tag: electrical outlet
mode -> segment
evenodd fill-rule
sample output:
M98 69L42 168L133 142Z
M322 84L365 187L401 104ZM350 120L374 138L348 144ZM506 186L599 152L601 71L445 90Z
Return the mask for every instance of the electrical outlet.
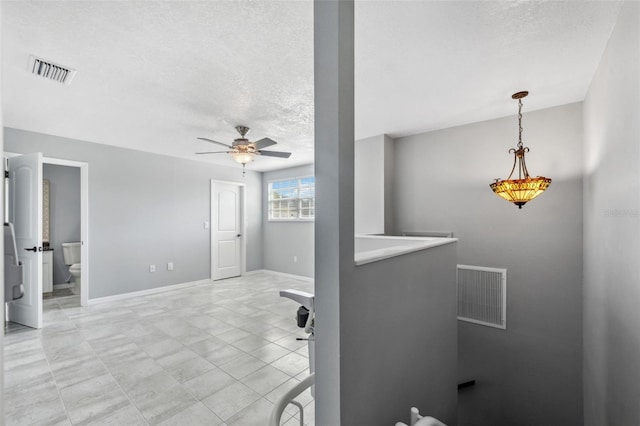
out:
M172 271L174 269L174 265L173 262L168 262L167 265L167 269L168 271Z
M297 256L293 256L293 262L296 263L297 263Z
M156 265L153 264L149 266L149 272L152 273L156 271Z

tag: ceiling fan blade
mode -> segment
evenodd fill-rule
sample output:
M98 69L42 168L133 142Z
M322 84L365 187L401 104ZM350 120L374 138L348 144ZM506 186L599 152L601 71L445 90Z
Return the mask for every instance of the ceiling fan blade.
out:
M198 137L197 139L205 141L212 143L218 144L224 146L228 148L232 148L232 147L224 143L220 142L210 139L206 138Z
M254 142L254 144L255 148L259 150L263 148L277 144L277 142L269 138L264 138Z
M266 151L257 151L261 154L260 155L273 157L288 158L291 156L291 153L289 152Z
M215 152L197 152L194 154L211 154L224 153L228 153L228 151L217 151Z

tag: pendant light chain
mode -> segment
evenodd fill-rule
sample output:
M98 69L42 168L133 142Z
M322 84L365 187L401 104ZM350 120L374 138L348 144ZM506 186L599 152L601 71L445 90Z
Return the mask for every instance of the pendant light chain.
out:
M523 147L522 138L523 127L522 126L522 108L523 104L521 99L519 97L518 101L519 105L518 115L519 133L518 148L522 148Z
M518 99L518 142L516 148L509 149L509 153L513 155L513 165L507 180L497 179L490 186L494 193L504 199L515 204L520 209L528 202L543 193L549 186L552 180L548 178L540 176L531 178L526 165L525 158L525 154L529 152L529 148L523 146L522 137L523 128L522 125L522 99L528 95L528 91L521 91L512 95L512 99ZM511 179L517 166L518 170L517 179Z

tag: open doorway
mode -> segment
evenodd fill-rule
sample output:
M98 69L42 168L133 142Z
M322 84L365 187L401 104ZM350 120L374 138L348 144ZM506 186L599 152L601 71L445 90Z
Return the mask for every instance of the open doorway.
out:
M80 306L81 284L82 279L81 268L82 261L81 250L81 192L80 188L81 180L81 168L44 162L43 167L43 268L43 296L45 300L54 299L65 306Z
M9 321L35 328L43 327L43 298L53 297L55 284L63 284L58 290L67 290L65 296L74 296L76 306L86 306L88 302L89 279L88 234L88 163L44 157L39 153L25 155L5 153L5 166L9 173L5 175L5 215L14 226L18 250L18 259L25 266L23 276L24 296L7 304L7 316ZM70 203L68 195L60 198L60 190L68 190L69 179L59 177L63 175L77 179L72 189L76 213L72 214L75 224L60 225L71 210L62 208L64 203ZM74 243L75 257L67 257L67 265L65 260L63 243ZM61 232L65 226L71 226L75 229L71 232ZM52 188L51 176L55 180ZM77 241L60 241L68 239Z

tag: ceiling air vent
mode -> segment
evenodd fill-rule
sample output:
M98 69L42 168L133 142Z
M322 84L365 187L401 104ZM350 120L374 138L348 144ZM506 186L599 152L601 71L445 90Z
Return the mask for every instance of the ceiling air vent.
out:
M76 74L76 70L52 62L38 57L30 56L29 60L28 69L34 75L43 77L56 82L69 85Z

